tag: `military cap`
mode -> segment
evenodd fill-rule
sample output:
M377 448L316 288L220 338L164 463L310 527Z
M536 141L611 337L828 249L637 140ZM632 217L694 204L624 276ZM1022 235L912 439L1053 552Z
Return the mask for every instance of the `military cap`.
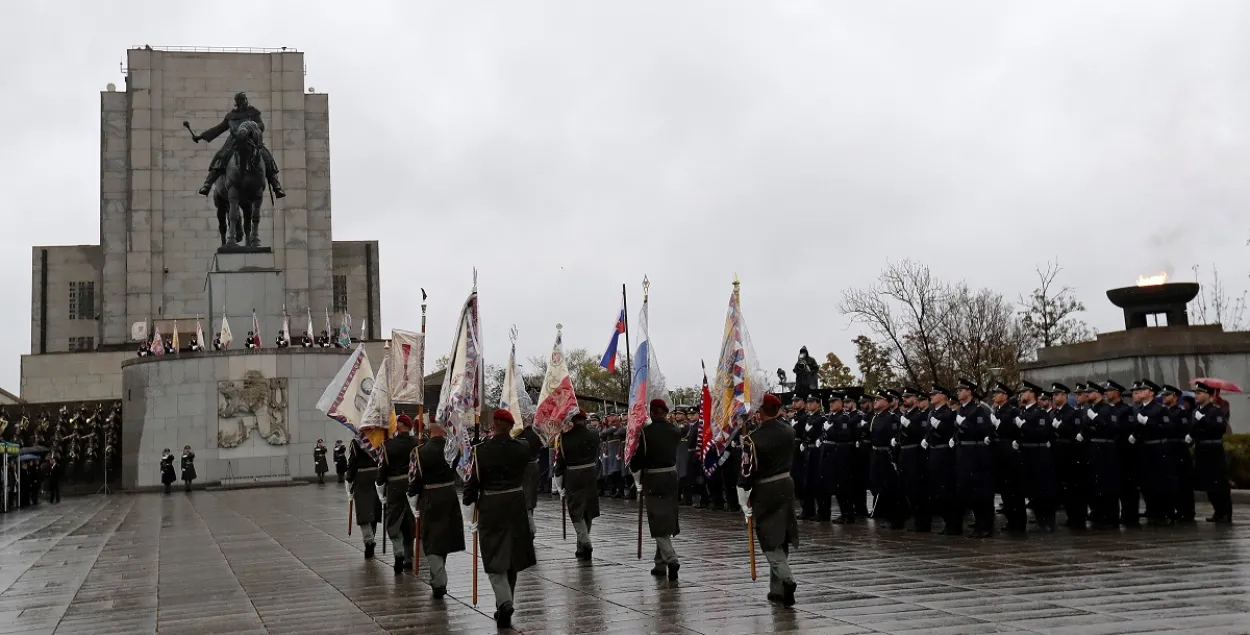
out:
M903 389L901 393L903 397L916 397L922 394L920 390L911 386L908 386Z
M1039 386L1026 380L1022 382L1021 392L1025 391L1029 391L1034 393L1039 394L1043 393L1043 389Z
M775 395L771 393L766 393L763 398L762 405L766 406L770 406L779 408L781 406L781 402L779 398Z
M1111 392L1109 391L1124 392L1128 389L1111 379L1107 379L1102 386L1102 392Z
M1010 397L1013 393L1012 389L1003 382L1000 381L995 383L992 387L990 391L992 393L999 392L1004 394Z
M1196 393L1201 392L1209 394L1213 394L1214 390L1210 386L1205 383L1201 382L1197 382L1194 384L1193 391Z
M1051 388L1051 393L1064 393L1066 394L1072 392L1067 385L1057 382L1053 382Z
M792 399L792 403L795 402L801 402L805 401L803 397L797 393L795 393Z
M937 394L941 394L950 397L951 395L949 390L939 384L935 383L931 387L929 392L930 396Z
M1181 391L1176 387L1169 384L1163 384L1161 387L1161 395L1180 395Z
M883 392L884 397L891 400L896 399L902 399L903 395L898 391L892 389L888 389Z
M836 401L842 401L845 397L843 393L839 392L831 392L829 396L829 402Z
M1160 386L1149 379L1143 378L1134 385L1134 390L1150 390L1156 393L1160 392Z
M965 378L960 378L957 383L956 390L962 389L966 389L975 394L979 392L979 390L975 382Z
M1101 393L1102 391L1101 387L1095 382L1089 382L1084 384L1078 388L1078 392L1087 393Z

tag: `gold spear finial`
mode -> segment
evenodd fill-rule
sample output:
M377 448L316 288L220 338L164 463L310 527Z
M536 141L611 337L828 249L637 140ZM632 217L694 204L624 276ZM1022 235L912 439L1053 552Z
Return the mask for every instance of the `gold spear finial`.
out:
M735 272L733 280L733 285L736 289L740 284L740 281L737 273Z
M644 275L643 285L644 295L644 302L649 294L649 281L646 275Z

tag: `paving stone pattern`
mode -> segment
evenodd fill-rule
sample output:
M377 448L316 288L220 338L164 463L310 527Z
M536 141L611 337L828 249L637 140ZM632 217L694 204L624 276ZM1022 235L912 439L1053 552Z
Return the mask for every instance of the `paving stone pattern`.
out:
M649 576L652 543L644 542L644 560L635 559L636 507L624 501L604 500L604 517L594 524L595 560L589 565L574 560L572 538L562 541L558 502L550 498L538 507L538 566L520 575L514 624L523 633L702 634L797 633L827 635L866 633L1107 635L1118 633L1250 633L1250 514L1240 513L1233 527L1196 526L995 538L987 541L900 532L864 525L848 527L801 523L802 545L791 558L799 585L797 606L789 610L767 603L767 571L761 555L758 582L750 581L741 515L682 508L683 534L674 542L682 559L681 581L670 582ZM481 574L477 608L470 605L470 555L451 556L449 598L434 602L424 578L394 577L388 558L365 562L359 535L347 536L346 499L340 488L330 484L235 491L83 497L0 516L0 634L170 634L185 635L494 633L491 587Z

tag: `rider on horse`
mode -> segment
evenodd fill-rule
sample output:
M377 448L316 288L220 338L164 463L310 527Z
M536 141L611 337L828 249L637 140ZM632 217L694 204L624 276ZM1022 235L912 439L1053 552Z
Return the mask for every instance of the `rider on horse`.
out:
M228 112L221 123L205 131L200 136L193 135L193 140L198 143L201 139L208 143L227 131L231 132L223 143L210 164L209 175L197 193L208 196L214 183L224 172L234 149L234 139L233 134L238 125L245 121L254 121L264 132L264 126L259 109L249 104L246 94L240 91L234 96L235 108ZM285 194L277 178L278 168L272 155L262 142L260 149L266 168L266 176L275 197L283 198Z

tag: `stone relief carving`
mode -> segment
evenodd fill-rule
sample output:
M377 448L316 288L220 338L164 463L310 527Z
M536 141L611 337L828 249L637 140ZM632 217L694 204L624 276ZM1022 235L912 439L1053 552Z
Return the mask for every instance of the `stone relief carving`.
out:
M218 448L235 448L247 442L254 430L268 445L280 446L288 444L290 437L287 422L287 409L288 403L286 378L266 378L258 370L247 371L242 381L219 381L218 412Z

